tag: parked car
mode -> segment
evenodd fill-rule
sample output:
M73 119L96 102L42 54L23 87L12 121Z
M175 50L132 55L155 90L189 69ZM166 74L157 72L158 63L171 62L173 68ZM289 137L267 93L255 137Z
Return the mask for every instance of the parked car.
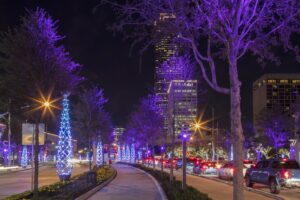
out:
M250 168L251 168L252 165L255 164L255 161L251 160L244 160L243 162L245 167Z
M182 158L180 158L176 160L176 167L175 165L176 169L182 168L183 161Z
M252 188L254 183L258 183L270 186L270 192L276 194L280 193L281 187L300 187L300 169L299 165L296 160L278 159L271 159L269 160L259 161L254 167L254 165L246 171L245 180L247 186Z
M225 163L222 167L217 170L218 172L218 177L221 179L230 179L230 181L233 177L234 172L236 169L234 168L234 164L231 162L227 162L229 163ZM245 176L247 168L244 164L243 169L243 176Z
M216 162L204 162L202 163L201 163L197 165L195 165L193 169L193 173L201 175L209 175L207 174L213 175L217 175L217 171Z
M195 166L194 162L187 162L186 167L186 171L190 173L192 173L193 172L194 164Z

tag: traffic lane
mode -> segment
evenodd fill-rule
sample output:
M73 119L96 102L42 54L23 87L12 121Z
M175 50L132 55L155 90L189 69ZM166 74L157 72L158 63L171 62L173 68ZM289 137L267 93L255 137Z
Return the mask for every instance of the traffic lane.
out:
M283 198L287 200L299 200L300 198L300 188L282 188L280 192L281 193L275 196L277 196ZM258 184L254 184L253 189L259 190L268 193L270 193L269 187L265 185Z
M25 191L31 190L31 169L27 170L12 173L4 174L0 175L0 199L2 199L8 196L15 194L21 193ZM39 187L57 182L59 179L57 175L55 166L44 166L39 168ZM88 170L88 166L86 165L82 165L76 164L73 169L72 176L74 176L84 172Z
M232 200L233 196L233 190L232 186L227 184L198 176L187 174L187 184L197 189L201 192L208 194L209 197L215 200ZM244 190L244 194L245 200L267 200L271 199L271 198L252 192ZM179 171L175 171L175 175L178 180L182 180L182 172L180 169Z

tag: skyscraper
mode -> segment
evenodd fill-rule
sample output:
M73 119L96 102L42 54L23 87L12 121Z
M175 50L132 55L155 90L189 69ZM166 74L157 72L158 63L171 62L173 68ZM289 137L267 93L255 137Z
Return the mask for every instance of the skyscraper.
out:
M163 117L164 117L164 129L166 132L168 128L167 119L167 112L168 98L167 89L170 82L164 78L164 73L169 73L163 70L162 71L162 66L163 62L167 61L170 57L176 55L178 51L178 45L174 43L173 38L174 40L175 35L163 35L156 44L155 47L155 79L154 90L155 94L159 97L159 101L157 103L160 108L161 108ZM161 33L164 27L170 20L174 20L176 17L172 14L164 13L160 13L159 20L156 21L154 25L155 25L155 30L159 33Z
M174 131L176 137L177 136L182 133L181 132L182 125L191 125L194 120L196 119L197 115L197 80L173 80L170 84L168 91L168 120L169 130Z

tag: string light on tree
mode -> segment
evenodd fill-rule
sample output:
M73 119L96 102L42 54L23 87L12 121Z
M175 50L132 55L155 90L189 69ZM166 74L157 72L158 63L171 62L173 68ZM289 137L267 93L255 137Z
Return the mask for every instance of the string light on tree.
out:
M117 157L117 161L120 161L121 159L121 155L122 157L121 153L121 149L119 144L118 146Z
M130 161L130 149L128 145L126 145L126 158L124 158L128 161Z
M21 167L24 168L26 168L28 164L28 152L27 147L25 144L22 149L21 163Z
M122 155L121 160L125 160L126 158L126 148L127 147L123 146L122 151Z
M102 165L103 165L103 148L101 140L99 140L97 144L97 149L96 160L96 164L98 167Z
M131 163L135 163L135 146L133 143L131 146L131 152L129 153L131 153L130 157L130 161Z
M64 181L69 179L71 175L72 169L72 164L70 163L70 159L72 154L71 131L70 123L69 108L69 102L68 98L69 94L64 94L62 103L63 109L61 114L61 118L59 136L56 167L57 167L57 172L61 181Z

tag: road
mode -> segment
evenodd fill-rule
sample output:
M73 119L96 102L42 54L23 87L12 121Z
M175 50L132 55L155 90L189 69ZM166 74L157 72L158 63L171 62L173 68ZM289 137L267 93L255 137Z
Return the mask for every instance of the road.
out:
M295 188L291 189L287 188L282 188L282 189L279 195L271 194L268 186L259 184L254 184L253 189L257 191L257 192L261 192L267 195L269 195L276 196L282 198L286 200L299 200L300 198L300 188ZM227 184L231 184L232 183L231 181L223 180L220 179L216 177L206 177L216 181L220 181Z
M89 198L89 200L99 200L97 199L106 200L161 200L161 196L157 187L152 179L147 175L143 172L133 167L126 165L118 164L112 165L117 171L117 177L113 181Z
M200 192L208 194L208 196L214 200L232 200L233 194L233 190L232 186L224 183L197 176L187 174L187 184L199 190ZM260 194L258 194L248 191L244 191L245 200L268 200L272 199ZM179 170L178 171L174 171L175 176L177 180L182 180L182 172L183 171ZM164 170L168 172L168 168Z
M277 196L286 200L299 200L300 198L300 189L293 189L283 188L280 193L281 194L277 195L272 194L273 196ZM267 195L269 195L271 194L268 186L263 185L259 184L254 184L254 185L253 189L258 190L259 193L261 191ZM230 185L231 183L232 182L228 181L221 180L217 178L212 177L211 180L212 181L219 182L221 181L222 184L227 184L228 186L228 182ZM188 175L192 177L193 176L197 178L202 178L194 175ZM181 170L176 173L182 173L182 171ZM253 193L251 192L246 192L249 193ZM264 198L266 198L265 196ZM246 198L247 200L247 197Z
M300 198L300 191L299 187L298 189L292 189L284 188L279 192L281 193L275 196L277 196L285 199L286 200L299 200ZM268 187L264 185L256 184L255 183L253 188L268 193L270 192Z
M0 175L0 199L3 199L8 196L30 190L31 188L31 170L23 170L25 171L14 172L3 174ZM60 180L59 179L57 175L55 166L42 166L44 167L40 167L39 174L40 172L39 179L39 186L42 186L51 184L56 182ZM83 165L76 164L74 167L72 175L73 176L77 175L83 172L88 170L88 165Z

